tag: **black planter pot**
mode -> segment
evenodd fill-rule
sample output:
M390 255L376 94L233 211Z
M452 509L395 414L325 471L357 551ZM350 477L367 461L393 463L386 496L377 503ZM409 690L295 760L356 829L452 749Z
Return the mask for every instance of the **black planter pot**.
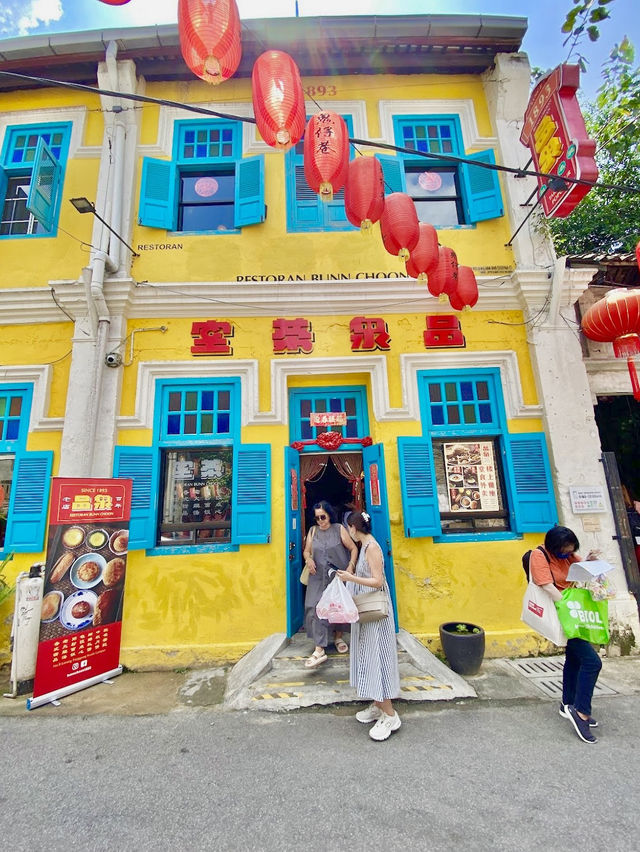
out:
M442 648L445 656L452 670L460 675L474 675L479 671L484 656L485 644L485 634L483 629L471 623L457 621L440 624L439 631ZM467 628L469 632L457 632L456 627L463 623Z

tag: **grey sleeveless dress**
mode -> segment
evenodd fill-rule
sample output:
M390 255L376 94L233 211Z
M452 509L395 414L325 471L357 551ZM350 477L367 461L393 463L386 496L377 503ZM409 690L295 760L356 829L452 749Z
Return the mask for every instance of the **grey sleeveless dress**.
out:
M351 625L330 624L327 620L319 619L316 613L316 606L322 594L333 577L333 573L329 574L329 562L341 569L346 569L350 554L341 541L341 524L331 524L329 528L325 530L316 527L311 546L312 557L316 565L316 574L309 576L305 599L305 625L306 635L313 640L316 645L325 648L330 644L334 631L350 630Z
M400 691L400 685L395 628L393 609L389 599L389 615L380 621L361 624L357 622L351 626L350 661L350 685L355 688L359 697L375 701L398 698ZM356 568L356 577L371 577L371 573L367 560L367 551L372 542L361 548ZM376 589L356 583L348 582L346 586L352 595L374 592ZM383 588L389 596L388 586L385 578Z

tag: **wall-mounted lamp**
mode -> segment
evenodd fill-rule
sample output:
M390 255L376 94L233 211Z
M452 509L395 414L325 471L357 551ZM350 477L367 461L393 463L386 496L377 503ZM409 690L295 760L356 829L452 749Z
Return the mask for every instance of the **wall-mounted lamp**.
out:
M133 257L139 257L140 255L99 215L93 203L84 197L70 199L70 202L80 214L91 213L132 252Z

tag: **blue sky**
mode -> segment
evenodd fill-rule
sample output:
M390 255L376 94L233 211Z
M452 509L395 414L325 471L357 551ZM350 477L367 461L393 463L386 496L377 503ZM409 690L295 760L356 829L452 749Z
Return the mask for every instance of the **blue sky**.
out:
M349 14L397 14L400 6L403 14L427 13L513 15L527 17L530 25L522 47L529 55L531 64L548 69L567 59L568 48L563 46L564 37L560 31L566 13L571 6L571 0L449 0L445 4L440 0L350 0L298 0L299 14L303 16L344 14L345 6L349 7ZM90 29L172 23L177 19L177 0L132 0L124 6L113 7L97 0L0 0L0 38ZM581 78L584 95L593 96L599 84L599 70L612 45L627 35L640 53L640 17L637 0L615 0L611 4L612 19L601 24L601 40L594 44L585 41L580 50L589 62L589 71ZM287 17L295 14L295 0L238 0L241 17L246 19L260 17Z

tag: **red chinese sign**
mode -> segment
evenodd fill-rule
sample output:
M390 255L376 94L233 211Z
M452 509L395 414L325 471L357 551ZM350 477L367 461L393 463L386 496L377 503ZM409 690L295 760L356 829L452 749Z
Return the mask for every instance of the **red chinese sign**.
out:
M346 412L310 412L309 419L310 426L314 427L323 426L343 426L347 424L347 417Z
M273 320L272 332L273 350L274 354L294 354L303 353L308 354L313 351L314 335L310 321L304 318L298 318L291 320L279 318Z
M353 352L359 349L364 351L383 350L389 350L391 340L385 320L381 318L369 318L362 316L352 318L350 325L350 332L351 348Z
M426 329L423 334L425 348L462 348L466 345L464 336L458 318L453 315L428 315L426 318Z
M34 707L120 673L119 660L122 612L128 545L132 481L128 479L53 479L44 591L33 697L27 706Z
M579 84L579 67L575 65L560 65L537 84L530 97L520 138L523 145L529 147L536 170L557 176L556 186L551 178L537 177L542 206L547 217L565 218L591 189L590 185L562 182L562 178L582 179L589 181L597 181L598 171L594 158L596 143L589 138L576 95Z
M233 324L226 321L209 320L201 322L196 322L192 324L191 334L195 341L190 352L195 355L233 355L233 350L229 343L229 338L233 338L234 330Z

